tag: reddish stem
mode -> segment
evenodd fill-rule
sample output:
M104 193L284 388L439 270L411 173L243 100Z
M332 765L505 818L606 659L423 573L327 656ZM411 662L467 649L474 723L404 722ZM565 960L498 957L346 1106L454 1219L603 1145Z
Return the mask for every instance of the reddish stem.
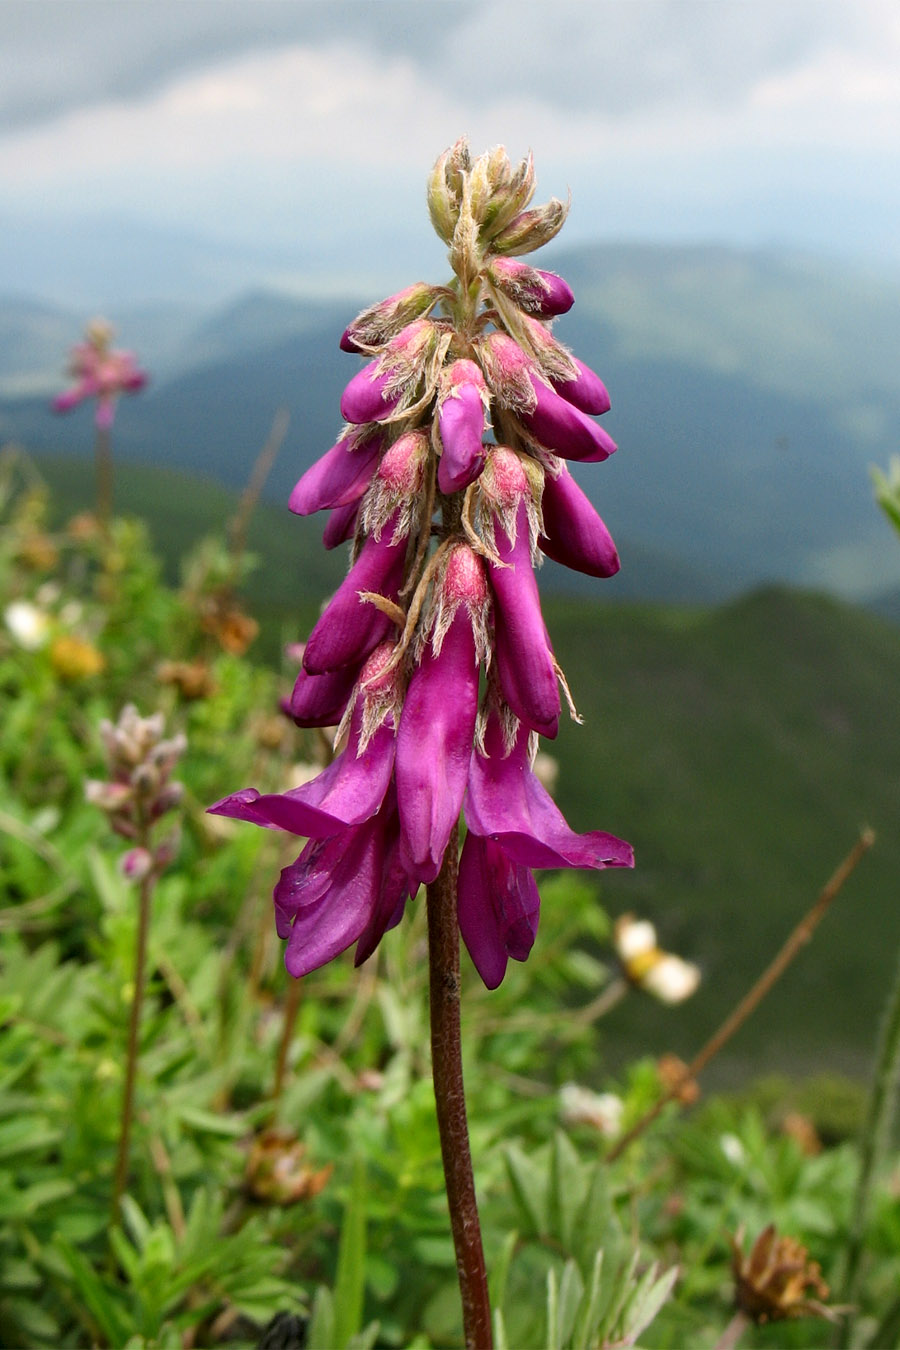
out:
M470 1152L463 1079L460 1030L459 937L457 911L458 844L455 830L447 848L439 876L427 889L427 903L430 973L430 1011L433 1078L444 1173L462 1302L464 1335L466 1350L493 1350L490 1303Z

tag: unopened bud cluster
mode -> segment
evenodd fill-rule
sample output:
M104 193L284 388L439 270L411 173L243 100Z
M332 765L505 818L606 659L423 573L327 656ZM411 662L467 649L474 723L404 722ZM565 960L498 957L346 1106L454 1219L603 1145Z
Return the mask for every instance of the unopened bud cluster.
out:
M134 845L121 859L121 870L128 879L139 882L162 871L176 856L180 838L177 825L159 840L154 840L154 827L159 820L179 804L183 795L183 785L170 777L186 748L186 738L180 733L166 739L163 714L158 712L147 718L142 718L133 704L127 704L115 724L104 718L99 728L105 751L109 777L102 780L88 780L84 786L87 800L105 812L114 831Z
M574 835L532 771L537 734L557 734L562 676L543 622L533 568L543 554L591 576L610 577L620 566L610 533L568 471L566 460L600 462L617 448L595 419L611 406L602 380L553 337L550 322L574 303L563 279L517 260L557 234L568 210L559 200L532 208L535 181L531 158L515 167L501 148L472 161L462 141L438 159L427 187L430 218L448 248L454 277L447 285L416 284L361 313L340 338L341 349L367 358L340 400L345 426L337 442L296 484L289 506L300 515L327 509L326 548L352 539L352 566L306 643L290 709L299 726L340 725L344 751L320 777L285 794L235 793L212 810L309 837L309 843L275 888L276 917L291 974L304 974L356 941L358 962L369 955L421 884L435 881L462 808L468 832L460 863L459 912L462 935L486 984L502 980L508 958L525 959L535 938L539 903L531 868L631 866L631 846L605 833Z

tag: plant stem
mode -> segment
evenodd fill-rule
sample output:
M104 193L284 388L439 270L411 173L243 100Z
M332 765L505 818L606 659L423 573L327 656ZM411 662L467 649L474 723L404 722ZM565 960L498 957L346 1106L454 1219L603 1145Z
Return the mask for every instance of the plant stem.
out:
M301 981L291 978L285 998L283 1012L283 1023L277 1058L272 1098L277 1108L283 1089L286 1075L289 1051L293 1036L301 999Z
M880 1031L875 1070L867 1112L859 1144L860 1166L846 1251L846 1263L843 1288L843 1301L853 1306L857 1302L861 1259L863 1252L876 1175L888 1148L900 1081L900 965L885 1007ZM848 1346L851 1340L854 1318L852 1312L843 1325L840 1346Z
M108 527L113 505L113 464L110 433L109 429L98 427L96 431L95 454L97 504L97 517L104 529Z
M493 1345L489 1296L470 1152L463 1082L460 1029L459 935L457 914L458 840L454 829L437 880L426 888L429 946L431 1039L434 1088L444 1173L462 1302L464 1335L466 1350L490 1350Z
M713 1350L733 1350L738 1344L743 1334L750 1325L750 1320L744 1312L739 1310L734 1315Z
M619 1140L607 1155L607 1161L612 1162L653 1123L666 1105L677 1099L685 1085L700 1074L710 1061L740 1028L781 976L813 934L847 879L874 841L874 832L865 829L856 844L826 883L817 899L793 930L771 963L669 1089Z
M146 962L151 901L155 877L152 869L140 883L138 929L136 943L134 984L129 1023L125 1081L123 1097L120 1130L111 1209L113 1225L118 1222L121 1198L125 1188L128 1169L131 1130L134 1112L134 1096L139 1050L139 1033L146 978Z

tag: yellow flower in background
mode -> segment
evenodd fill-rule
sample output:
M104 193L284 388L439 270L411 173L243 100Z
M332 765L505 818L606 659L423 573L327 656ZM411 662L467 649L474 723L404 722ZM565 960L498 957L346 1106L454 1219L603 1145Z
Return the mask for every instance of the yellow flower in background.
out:
M73 635L61 635L54 639L49 652L51 664L58 675L64 680L77 680L91 677L100 673L105 667L106 661L101 652L86 639Z

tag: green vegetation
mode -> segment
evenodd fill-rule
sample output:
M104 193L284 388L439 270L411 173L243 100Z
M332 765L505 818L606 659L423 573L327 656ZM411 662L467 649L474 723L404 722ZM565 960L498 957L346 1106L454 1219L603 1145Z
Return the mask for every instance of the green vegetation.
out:
M321 743L277 712L294 674L276 653L283 638L301 638L332 576L302 550L282 552L274 516L262 511L250 544L263 558L254 577L220 537L235 500L174 476L119 474L119 503L132 492L167 560L166 573L141 521L116 518L108 537L73 510L88 504L91 484L58 481L51 501L18 458L0 464L0 693L4 712L0 737L0 1344L44 1346L253 1346L276 1315L285 1341L327 1347L458 1345L459 1309L429 1077L423 907L419 903L360 972L344 957L289 990L271 920L271 880L297 849L296 840L206 816L204 805L245 784L278 791L321 755ZM561 732L559 801L576 827L616 830L637 843L634 877L545 876L541 928L534 954L490 994L466 968L462 1009L473 1151L499 1328L508 1346L716 1346L733 1312L730 1235L745 1227L744 1252L769 1224L803 1244L838 1294L853 1206L861 1093L834 1072L865 1063L898 941L891 880L897 876L895 811L900 635L886 623L820 597L769 591L719 610L677 611L553 600L546 617L587 725ZM119 1225L110 1225L137 915L137 889L118 866L127 847L83 789L105 773L99 725L130 701L186 734L181 846L154 889L131 1162ZM673 1106L612 1166L601 1161L613 1134L638 1120L661 1092L663 1050L693 1051L769 957L866 821L880 839L808 950L721 1061L733 1095L702 1099L687 1116ZM629 908L655 920L665 946L702 963L705 979L693 1000L664 1010L635 988L618 1002L609 913ZM856 1344L895 1344L900 1235L888 1177L894 1153L879 1162L861 1266ZM801 1318L743 1330L742 1346L819 1346L832 1334L819 1319ZM574 1109L567 1083L615 1094L621 1106L589 1098ZM760 1066L782 1066L792 1083L752 1082ZM256 658L249 639L248 613L264 621Z

